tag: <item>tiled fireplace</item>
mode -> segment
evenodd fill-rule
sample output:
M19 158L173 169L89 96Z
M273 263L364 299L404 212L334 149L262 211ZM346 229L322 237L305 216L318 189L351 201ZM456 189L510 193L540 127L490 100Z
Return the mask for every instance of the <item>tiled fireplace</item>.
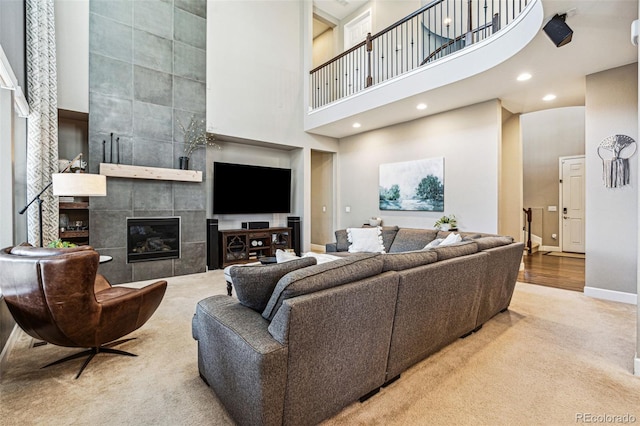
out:
M90 14L89 33L89 172L98 174L101 163L112 159L126 165L175 169L183 152L183 135L177 122L188 124L190 116L203 120L206 115L206 0L159 0L118 2L99 0L89 2ZM206 271L206 177L200 182L107 177L107 197L92 197L90 201L91 245L102 254L113 256L113 261L100 265L99 271L114 284L202 272ZM172 255L151 261L137 261L146 256L131 255L128 251L128 218L171 218L179 220L178 255L171 249ZM205 150L196 150L190 160L189 169L205 171ZM111 156L112 133L118 150ZM147 246L159 244L156 239Z

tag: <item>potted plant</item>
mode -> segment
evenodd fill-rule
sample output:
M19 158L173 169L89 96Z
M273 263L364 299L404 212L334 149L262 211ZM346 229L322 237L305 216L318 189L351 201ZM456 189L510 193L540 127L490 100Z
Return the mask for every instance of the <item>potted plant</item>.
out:
M457 219L453 213L449 215L445 215L443 216L435 222L434 227L437 229L445 231L450 230L457 230Z
M184 135L184 156L179 157L179 161L180 169L187 170L190 156L196 149L207 147L222 148L215 141L214 136L206 132L206 124L204 119L197 120L192 114L189 124L186 128L178 118L177 122Z

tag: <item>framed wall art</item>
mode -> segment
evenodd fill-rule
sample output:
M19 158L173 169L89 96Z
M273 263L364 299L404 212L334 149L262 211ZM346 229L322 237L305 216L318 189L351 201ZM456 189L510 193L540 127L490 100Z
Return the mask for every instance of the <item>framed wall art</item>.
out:
M379 167L379 210L424 211L431 211L440 212L444 211L444 157L432 158L412 161L382 164Z

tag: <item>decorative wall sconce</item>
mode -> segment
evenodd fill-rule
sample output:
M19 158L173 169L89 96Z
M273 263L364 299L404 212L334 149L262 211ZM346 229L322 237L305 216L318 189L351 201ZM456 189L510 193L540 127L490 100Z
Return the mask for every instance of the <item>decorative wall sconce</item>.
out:
M629 158L634 155L637 149L636 141L631 137L624 135L614 135L606 138L601 142L597 149L598 156L603 160L603 180L606 188L613 188L623 186L629 184L630 173L629 170Z

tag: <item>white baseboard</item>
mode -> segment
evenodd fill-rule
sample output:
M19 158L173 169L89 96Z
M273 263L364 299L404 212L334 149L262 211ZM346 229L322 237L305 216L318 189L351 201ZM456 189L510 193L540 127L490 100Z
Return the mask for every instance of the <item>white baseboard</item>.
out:
M539 251L545 251L556 252L560 252L562 251L560 247L556 246L540 246Z
M14 327L5 345L0 354L0 380L2 377L2 372L6 370L6 361L10 352L16 344L18 340L20 332L20 329L17 324L14 324Z
M637 294L623 292L604 289L584 286L584 294L590 297L619 302L630 304L637 305Z
M634 360L634 375L636 376L640 376L640 358L639 354L636 354L636 356Z

